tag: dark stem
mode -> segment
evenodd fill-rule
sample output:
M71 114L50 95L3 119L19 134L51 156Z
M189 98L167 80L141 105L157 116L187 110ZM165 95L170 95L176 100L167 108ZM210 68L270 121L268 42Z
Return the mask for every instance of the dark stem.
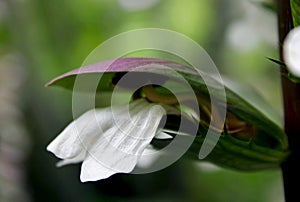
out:
M284 184L286 202L294 201L298 198L299 194L298 184L300 177L300 163L299 165L300 157L300 85L294 83L290 80L284 76L281 77L282 85L283 98L284 110L284 117L285 131L287 135L289 143L291 154L287 160L282 164L282 172ZM293 22L291 12L290 4L290 0L277 0L278 16L279 37L280 53L280 57L283 62L282 51L283 53L282 45L286 36L293 27ZM285 68L281 68L282 74L286 73Z

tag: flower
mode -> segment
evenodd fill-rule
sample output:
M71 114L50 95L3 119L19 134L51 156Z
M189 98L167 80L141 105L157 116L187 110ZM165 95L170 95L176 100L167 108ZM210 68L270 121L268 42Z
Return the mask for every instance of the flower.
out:
M143 99L136 100L125 106L117 106L100 109L93 109L85 113L71 123L48 145L47 150L51 152L63 160L56 165L60 166L75 163L82 162L80 179L82 182L99 180L107 178L116 173L129 173L133 170L142 154L156 134L159 138L163 138L167 135L160 128L160 123L166 111L161 105L150 103Z
M209 155L206 159L218 165L234 169L250 171L277 167L286 159L289 154L287 138L282 128L258 109L251 104L229 87L224 88L223 82L214 79L213 75L206 73L198 75L191 67L178 63L156 58L120 58L116 60L104 61L76 69L59 76L49 82L46 86L59 86L76 90L75 83L78 75L84 75L85 81L95 78L99 78L99 73L105 78L103 82L96 82L99 91L117 93L126 89L133 90L132 98L136 99L128 106L112 106L106 109L94 109L84 114L68 126L47 148L56 155L64 160L57 165L62 165L83 161L81 175L81 181L90 181L104 179L116 173L127 173L133 171L136 165L135 173L148 173L164 168L177 160L187 151L189 157L202 159ZM92 92L88 85L84 88L80 85L78 92ZM162 149L153 154L148 152L152 145L156 149ZM258 106L267 105L257 94L255 98L260 100ZM161 125L162 117L168 115L163 130ZM159 152L159 158L148 168L149 164ZM168 140L160 141L155 140L167 135ZM127 73L133 73L135 77L128 77ZM123 83L125 78L129 79L130 83ZM181 77L189 83L182 82ZM136 84L135 88L130 84ZM227 115L224 113L227 107ZM120 87L117 92L116 87ZM142 162L142 167L138 163Z
M294 76L299 77L300 77L300 27L297 27L290 31L284 42L283 49L283 56L288 69Z

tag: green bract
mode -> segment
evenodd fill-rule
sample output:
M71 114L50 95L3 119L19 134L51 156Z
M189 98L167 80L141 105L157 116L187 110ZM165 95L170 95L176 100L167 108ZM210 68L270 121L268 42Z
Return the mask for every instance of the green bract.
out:
M225 85L226 99L226 103L221 98L220 90L218 85L214 86L217 81L210 75L203 73L200 76L197 71L190 67L185 65L160 59L148 58L122 58L114 61L106 61L71 71L54 79L47 84L49 86L60 86L72 90L75 84L77 90L86 91L90 91L88 81L101 75L101 79L97 88L97 92L104 91L113 91L114 87L126 72L134 72L131 74L136 75L135 79L148 79L150 84L153 79L159 77L161 81L168 82L172 81L175 86L179 76L167 70L171 69L175 71L188 82L199 99L200 119L198 132L194 141L186 155L192 158L198 159L199 150L205 138L206 133L212 115L210 111L210 99L213 98L219 100L218 105L227 105L227 112L224 127L215 129L215 133L221 132L222 134L212 152L204 159L221 166L235 169L248 171L278 167L288 156L288 144L286 136L281 127L279 126L262 112L248 102L242 97ZM168 90L158 86L152 86L155 92L157 100L151 97L147 90L142 88L135 96L142 97L154 102L159 102L172 97L171 93ZM179 120L177 115L173 115L167 119L166 128L176 130ZM161 148L170 143L173 139L155 139L151 142L156 148ZM86 81L86 85L76 85L76 78L79 74ZM203 76L210 79L213 82L204 83ZM195 138L187 135L183 138ZM206 85L210 85L209 89L214 89L209 91ZM184 107L178 109L185 111ZM129 89L130 86L123 86ZM177 86L180 87L180 81Z

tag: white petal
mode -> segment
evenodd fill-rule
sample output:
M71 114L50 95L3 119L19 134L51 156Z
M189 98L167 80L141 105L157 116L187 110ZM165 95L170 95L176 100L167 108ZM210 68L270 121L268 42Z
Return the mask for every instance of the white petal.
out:
M114 121L113 119L114 127L112 127L106 131L98 138L96 142L89 151L87 158L83 162L81 172L81 181L92 181L106 178L115 173L128 173L132 171L137 163L137 162L144 150L150 143L157 131L161 119L165 113L165 110L159 105L150 104L145 101L135 101L129 106L130 110L130 116L129 118L125 107L115 108L113 110ZM100 126L101 122L99 122Z
M80 178L81 182L94 181L100 180L101 179L105 179L109 177L114 174L118 173L118 171L116 171L110 168L108 168L91 156L88 156L82 165L81 170Z
M162 131L159 131L155 136L156 139L172 139L174 138L170 135Z
M168 129L163 129L162 131L166 133L168 133L176 135L187 136L192 136L189 134L184 132L176 131Z
M161 151L156 150L152 145L148 145L145 149L140 159L138 160L137 165L138 167L143 168L148 168L162 155Z
M82 115L77 119L70 123L57 137L48 145L47 150L53 153L58 157L63 159L67 158L67 159L76 157L78 155L85 149L91 147L96 138L98 138L102 131L108 128L112 125L110 122L111 117L112 117L109 109L95 110L94 109L87 112ZM102 123L102 128L99 128L98 125L97 120L100 120Z
M290 31L284 42L283 50L284 50L283 54L285 62L290 72L294 75L298 77L300 77L300 27L297 27Z
M71 122L64 131L60 134L47 146L47 150L55 154L57 157L62 158L71 158L77 155L78 154L82 151L82 147L76 143L78 138L78 134L79 134L78 128L76 128L76 122Z
M65 159L60 161L56 164L57 167L61 167L68 164L73 164L82 162L85 159L86 155L86 151L83 150L79 155L74 157L74 158L69 159Z

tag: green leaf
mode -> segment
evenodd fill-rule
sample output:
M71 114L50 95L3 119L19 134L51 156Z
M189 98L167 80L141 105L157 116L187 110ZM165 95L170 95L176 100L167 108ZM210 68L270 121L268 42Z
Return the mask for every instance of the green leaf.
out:
M276 64L277 64L285 68L287 68L287 67L284 62L271 58L266 57L268 58L267 59L275 63Z
M242 97L229 87L225 86L227 110L226 124L238 121L247 124L246 128L238 132L233 132L225 127L222 131L222 134L216 146L210 154L204 159L219 165L233 169L246 170L254 170L279 167L280 163L285 160L289 153L287 139L283 129L256 107L248 102L246 98ZM209 101L211 96L219 101L220 105L224 102L222 99L222 92L218 85L214 86L217 81L207 74L200 76L190 67L177 63L160 59L148 58L122 58L115 61L106 61L71 71L52 80L47 85L55 85L64 87L68 89L73 89L77 76L83 77L83 82L75 90L89 91L88 82L102 75L97 91L112 91L116 82L127 72L134 74L134 80L145 79L151 80L158 77L162 80L175 83L178 81L178 75L167 70L169 69L176 70L190 85L196 94ZM206 123L200 121L198 133L192 146L186 155L198 160L198 154L208 129ZM168 118L166 125L167 128L177 130L179 117L175 117L171 122ZM172 140L157 140L153 139L152 144L156 147L162 147ZM168 91L158 88L156 93L165 94L170 94ZM214 81L209 84L210 92L206 84L207 79ZM206 105L206 103L199 103L200 108ZM183 138L194 138L191 136L187 136ZM205 81L201 77L205 76ZM177 86L180 87L180 82Z
M295 76L290 72L286 73L288 74L283 74L286 78L290 79L292 82L296 83L300 83L300 78ZM279 65L280 65L280 67L284 68L288 71L287 65L281 61L274 59L270 58L266 58L273 62Z
M293 19L294 25L296 27L300 25L300 0L291 0L291 7Z

